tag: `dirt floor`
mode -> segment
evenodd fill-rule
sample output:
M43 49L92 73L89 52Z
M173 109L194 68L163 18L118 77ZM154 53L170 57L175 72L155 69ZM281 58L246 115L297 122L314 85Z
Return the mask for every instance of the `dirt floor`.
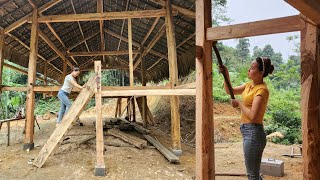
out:
M22 130L24 125L23 121L18 123L14 122L11 123L11 145L7 148L7 136L6 138L7 129L5 123L0 131L0 179L40 179L106 179L160 179L194 179L195 175L194 120L194 99L190 98L181 98L180 109L181 107L181 130L183 155L180 164L171 164L155 149L150 145L146 148L141 150L130 146L130 145L116 138L109 136L105 136L105 142L113 142L127 147L117 147L106 144L105 160L107 175L106 177L94 177L95 157L95 143L93 122L88 122L83 126L75 125L68 133L69 139L61 143L55 154L50 156L43 167L39 169L29 164L28 161L35 158L55 128L54 118L47 120L38 117L38 119L41 129L35 128L35 150L27 152L22 150L23 140ZM243 159L241 138L239 130L239 112L235 111L229 104L219 104L214 106L215 132L215 162L216 172L243 173L245 170ZM170 133L170 114L167 108L170 101L166 98L156 97L147 99L157 122L155 126L150 127L152 136L170 149L171 140ZM291 146L278 145L268 142L264 154L263 158L272 158L283 160L285 164L285 176L280 178L265 176L266 180L283 179L298 180L302 179L302 159L285 157L281 154L291 153ZM105 116L113 116L115 107L113 101L104 107L104 112ZM94 112L94 108L85 111L82 116L91 116ZM244 177L218 177L215 179L247 179ZM78 143L87 138L91 139L83 143Z

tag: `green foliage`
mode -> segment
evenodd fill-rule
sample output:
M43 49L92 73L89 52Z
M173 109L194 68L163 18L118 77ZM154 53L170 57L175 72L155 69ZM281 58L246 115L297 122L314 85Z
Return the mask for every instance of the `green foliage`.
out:
M250 46L249 39L245 38L241 38L240 40L239 38L239 42L236 46L237 57L238 57L242 64L246 63L247 62L250 60L250 52L249 48Z
M58 98L56 97L52 97L44 99L39 99L36 103L35 110L35 114L38 115L42 115L48 112L58 112L60 108L60 102Z

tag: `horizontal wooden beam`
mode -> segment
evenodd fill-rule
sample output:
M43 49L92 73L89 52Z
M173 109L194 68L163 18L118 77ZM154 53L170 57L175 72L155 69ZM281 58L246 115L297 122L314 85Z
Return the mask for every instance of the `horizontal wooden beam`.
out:
M11 24L7 27L5 29L5 34L9 33L10 32L20 26L27 22L30 17L32 16L32 12L31 12L15 22ZM45 11L55 5L62 1L63 0L53 0L51 1L46 4L42 6L38 9L38 12L41 13Z
M128 55L129 53L129 51L98 51L96 52L75 52L67 53L68 56L92 56L107 55L111 56L122 55ZM134 49L133 54L139 54L140 52L135 50Z
M19 68L6 63L4 63L4 67L5 65L6 67L19 72L23 74L28 75L28 71L24 70ZM42 81L45 81L44 78L38 77L35 78ZM56 85L57 85L59 84L51 81L49 82Z
M211 40L213 41L231 39L237 38L241 38L255 36L271 34L282 33L289 32L300 31L301 28L300 23L300 17L301 16L297 15L296 16L292 16L280 18L271 19L267 20L253 22L226 26L216 27L207 28L207 40Z
M53 22L65 22L84 21L88 21L109 20L125 19L130 18L141 18L160 17L164 17L166 14L166 10L162 9L158 10L151 10L131 11L111 12L97 13L77 14L54 15L38 17L38 21L40 23ZM175 11L175 16L177 13L177 11Z
M316 0L285 0L286 2L295 8L299 11L305 16L311 20L318 25L320 25L320 1Z
M144 90L108 90L102 91L102 95L103 97L114 96L165 96L188 95L192 95L192 96L196 94L196 89L148 89Z
M188 17L195 19L195 12L185 8L179 7L181 6L173 5L172 3L172 9L177 11L181 14ZM163 0L150 0L153 2L162 5L160 6L165 6L165 1Z

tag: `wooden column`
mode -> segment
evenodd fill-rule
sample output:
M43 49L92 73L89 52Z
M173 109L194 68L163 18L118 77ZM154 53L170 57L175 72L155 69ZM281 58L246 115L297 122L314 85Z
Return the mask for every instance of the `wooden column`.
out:
M102 112L102 105L101 86L101 61L96 61L95 60L94 65L96 76L96 81L97 85L95 93L96 109L96 147L97 159L95 169L95 175L98 176L105 176L106 172L104 158L104 148L103 131Z
M48 70L48 66L47 68L48 63L46 60L44 63L44 74L43 72L44 78L44 85L47 85L48 83L47 76ZM43 94L43 98L46 98L46 94L44 92Z
M177 57L176 46L175 33L173 21L171 2L171 0L167 0L166 3L166 10L167 14L165 18L166 27L167 41L168 54L169 64L169 76L171 88L173 88L177 86L178 80L178 74ZM182 153L181 149L180 132L180 119L179 104L179 100L178 96L171 96L171 127L172 145L173 153L177 155L181 155Z
M320 45L319 40L320 36L320 32L318 27L302 19L301 22L302 27L301 34L301 98L302 120L302 126L303 146L302 150L303 158L303 179L317 180L320 176L320 131L320 114L319 110L320 102L320 57Z
M129 72L130 82L130 86L133 86L134 85L133 70L133 58L132 41L132 25L131 18L128 18L128 37L129 53Z
M0 95L1 93L2 77L3 68L4 62L4 55L5 41L5 37L4 30L0 30Z
M65 83L64 82L64 80L67 75L67 60L63 60L63 73L61 79L61 84Z
M196 3L196 72L196 180L206 180L215 179L214 164L214 148L213 144L214 140L213 111L212 83L212 46L210 42L206 40L206 29L212 26L211 13L211 0L197 0Z
M28 68L28 82L27 86L28 90L26 99L26 125L24 143L23 149L26 150L30 150L34 148L33 136L34 132L34 113L35 97L35 93L33 88L35 83L36 75L37 53L38 55L38 39L39 33L38 35L39 26L37 17L38 15L37 9L33 11L32 20L31 34L30 47L29 63Z
M142 97L142 101L141 105L142 107L142 111L141 118L142 116L143 125L146 126L147 124L147 97L145 96ZM142 86L146 86L145 71L145 61L144 57L141 56L140 59L141 57L141 80ZM140 49L143 51L143 48Z

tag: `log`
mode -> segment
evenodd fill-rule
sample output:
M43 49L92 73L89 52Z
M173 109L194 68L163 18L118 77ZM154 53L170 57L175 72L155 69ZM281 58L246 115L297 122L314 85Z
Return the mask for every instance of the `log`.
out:
M119 130L115 129L110 129L109 131L108 129L108 134L112 135L113 136L121 139L126 142L131 144L140 149L142 149L147 146L147 141L141 139L131 135L124 133Z
M165 147L159 142L152 137L148 135L143 135L148 141L149 142L159 150L159 152L161 152L167 159L170 163L180 163L180 161L178 157L176 156Z

